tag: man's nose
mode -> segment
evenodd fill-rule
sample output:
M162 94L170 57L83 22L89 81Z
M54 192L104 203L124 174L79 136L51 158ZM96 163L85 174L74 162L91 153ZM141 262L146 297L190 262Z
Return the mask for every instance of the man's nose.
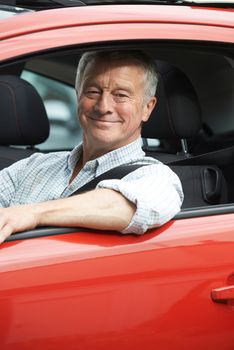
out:
M99 97L95 106L96 111L97 111L102 114L111 113L113 112L113 101L111 97L111 94L104 92Z

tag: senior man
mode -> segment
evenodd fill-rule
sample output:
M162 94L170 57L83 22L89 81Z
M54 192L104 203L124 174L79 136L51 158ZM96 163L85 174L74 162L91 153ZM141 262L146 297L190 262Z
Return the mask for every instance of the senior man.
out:
M137 51L129 52L99 51L85 53L80 60L78 67L76 81L76 89L78 105L78 118L83 131L83 143L70 152L61 152L46 154L37 153L28 158L18 162L0 172L0 242L4 241L10 234L41 226L49 225L83 227L106 230L115 230L125 233L133 233L142 234L149 228L160 226L169 220L179 212L183 198L181 184L177 176L167 166L152 158L146 157L141 148L141 140L140 136L142 123L147 121L156 103L155 93L157 82L157 76L153 62L145 53ZM122 164L128 165L135 164L148 165L139 168L120 179L110 179L99 182L96 189L70 197L79 188L101 174Z

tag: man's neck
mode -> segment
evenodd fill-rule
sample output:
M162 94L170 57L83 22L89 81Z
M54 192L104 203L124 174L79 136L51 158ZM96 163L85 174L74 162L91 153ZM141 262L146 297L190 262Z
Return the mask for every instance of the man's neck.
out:
M101 144L100 147L96 144L90 143L86 142L85 138L83 138L83 149L82 160L83 166L89 161L93 160L102 156L114 150L118 149L127 145L137 140L140 136L141 135L137 135L137 136L128 141L130 142L117 144L105 145Z
M100 157L109 152L113 150L114 149L108 148L102 148L98 149L96 148L94 149L85 147L84 143L83 146L83 157L82 162L83 166L89 161L93 160Z

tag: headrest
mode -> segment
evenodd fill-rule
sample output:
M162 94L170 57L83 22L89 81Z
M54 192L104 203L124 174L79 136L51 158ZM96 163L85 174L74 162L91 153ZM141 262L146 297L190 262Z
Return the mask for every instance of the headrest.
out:
M1 108L0 121L0 145L33 145L38 144L46 140L49 134L49 123L44 105L40 96L32 85L16 76L6 75L0 75L0 104Z
M142 138L165 139L185 139L196 135L201 127L201 114L200 107L196 93L191 83L184 73L174 67L160 61L157 63L159 78L157 90L156 94L157 98L157 103L148 121L143 124L142 133Z

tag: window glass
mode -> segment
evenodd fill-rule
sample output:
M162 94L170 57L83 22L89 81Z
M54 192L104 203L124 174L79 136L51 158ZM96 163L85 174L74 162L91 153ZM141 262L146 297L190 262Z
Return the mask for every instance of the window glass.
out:
M26 80L34 86L40 95L44 103L50 123L50 134L47 140L38 146L41 150L62 150L71 149L76 145L81 142L81 130L76 117L77 114L76 109L77 103L76 98L75 89L62 83L34 73L26 70L25 69L20 77Z

